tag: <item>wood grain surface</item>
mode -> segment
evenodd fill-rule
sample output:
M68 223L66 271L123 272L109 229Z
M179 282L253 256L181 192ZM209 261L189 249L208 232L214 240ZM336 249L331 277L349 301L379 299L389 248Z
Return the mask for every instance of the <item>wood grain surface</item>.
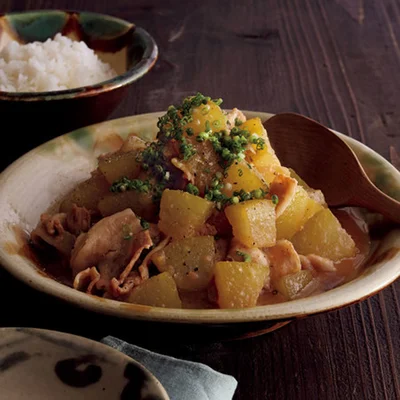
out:
M400 0L221 0L217 1L107 0L1 0L0 12L47 8L62 8L103 12L127 19L148 30L159 44L160 57L154 69L133 87L124 101L110 118L160 110L196 91L223 98L225 107L236 106L243 109L276 112L288 111L301 113L365 143L399 167L400 133ZM97 339L104 335L117 334L125 339L174 356L202 362L219 371L235 376L239 383L234 400L263 399L382 399L389 400L400 399L400 324L399 281L370 299L344 309L294 322L271 334L241 341L221 342L174 340L171 332L143 335L138 325L96 316L54 300L27 287L0 269L0 326L34 326L67 331Z

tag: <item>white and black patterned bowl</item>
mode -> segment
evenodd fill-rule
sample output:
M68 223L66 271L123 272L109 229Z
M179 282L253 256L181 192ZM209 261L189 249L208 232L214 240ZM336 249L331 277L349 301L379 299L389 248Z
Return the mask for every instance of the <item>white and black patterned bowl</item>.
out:
M20 400L24 399L37 400L55 399L60 400L103 400L168 400L169 398L159 381L146 369L136 361L122 353L104 344L81 337L54 331L25 328L2 328L0 332L0 398L10 400Z

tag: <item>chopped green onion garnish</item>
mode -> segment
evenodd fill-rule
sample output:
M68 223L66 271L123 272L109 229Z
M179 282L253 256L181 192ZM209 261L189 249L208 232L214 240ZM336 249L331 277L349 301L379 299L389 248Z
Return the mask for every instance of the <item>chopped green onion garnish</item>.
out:
M241 251L236 251L236 254L239 256L243 257L243 261L246 262L251 262L251 256L248 254Z

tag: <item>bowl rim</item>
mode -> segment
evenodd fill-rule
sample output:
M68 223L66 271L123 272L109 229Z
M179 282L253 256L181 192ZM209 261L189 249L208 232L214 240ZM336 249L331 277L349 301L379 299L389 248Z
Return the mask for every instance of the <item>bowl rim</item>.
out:
M224 324L270 321L283 321L304 317L338 309L361 301L377 293L394 282L400 275L400 252L392 260L384 262L385 270L381 269L320 294L277 304L260 306L242 309L178 309L155 307L126 303L115 300L102 298L78 291L51 278L38 273L37 269L32 267L28 260L13 262L10 255L0 245L0 264L14 276L35 289L53 296L68 303L102 314L137 320L193 324ZM378 153L362 143L339 132L331 130L335 133L354 149L361 150L379 160L400 183L400 172ZM165 112L155 112L151 113L140 114L106 121L83 128L89 129L94 136L98 134L102 125L106 127L113 123L123 124L135 118L147 118L155 120ZM46 142L23 155L7 167L0 175L0 193L13 172L34 156L35 151L49 142ZM247 117L260 117L263 121L275 115L270 113L242 110ZM62 143L64 139L75 131L50 140ZM400 230L393 230L391 235L399 240L400 236ZM23 269L22 264L30 266Z
M5 344L18 344L12 336L20 334L35 337L39 340L50 343L54 346L61 345L68 341L78 346L79 351L85 350L100 356L105 357L105 361L112 361L116 363L120 366L132 363L142 371L154 389L158 391L158 395L162 396L161 400L171 400L165 388L160 381L142 362L118 349L105 343L73 333L50 329L31 327L21 327L11 326L9 327L0 327L0 341L4 346L4 337L8 340Z
M154 38L144 29L135 25L134 23L128 21L111 15L95 12L64 9L45 9L41 10L20 11L4 13L0 14L0 19L11 15L30 14L59 13L82 14L103 17L120 23L134 30L134 34L145 44L145 50L139 62L125 72L107 80L91 85L70 89L40 92L12 92L0 91L0 100L16 101L27 102L44 100L45 101L90 97L111 91L130 84L134 82L151 70L158 58L158 46Z

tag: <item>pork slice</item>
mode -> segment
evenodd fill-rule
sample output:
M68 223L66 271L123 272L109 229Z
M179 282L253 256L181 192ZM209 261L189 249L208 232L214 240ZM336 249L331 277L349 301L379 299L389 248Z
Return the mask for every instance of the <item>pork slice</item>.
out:
M113 278L110 283L110 292L113 297L119 297L123 296L127 294L136 286L140 285L145 280L149 279L149 265L151 261L153 255L157 252L162 250L167 245L170 240L170 237L167 237L150 250L143 260L138 268L132 271L132 268L137 259L136 255L135 253L129 264L124 270L121 275L119 279ZM149 231L150 237L152 233Z
M290 241L284 239L277 241L276 245L265 249L267 255L270 262L270 274L271 280L273 284L279 280L282 277L286 275L295 273L301 270L301 265L300 258L293 245Z
M84 270L78 273L75 278L73 283L73 287L78 290L84 290L86 287L86 293L92 294L91 293L93 289L93 288L99 280L100 279L100 275L95 266Z
M318 272L336 272L336 268L334 262L331 260L314 254L310 254L306 256L300 254L300 258L302 269L314 270Z
M115 272L118 268L126 266L132 255L135 245L135 235L143 230L139 220L130 208L106 217L102 219L94 225L91 228L87 233L80 234L72 251L70 263L74 277L81 271L89 267L98 266L102 278L108 275L117 276L120 274Z
M227 121L229 126L234 128L236 119L241 120L239 121L244 122L246 121L246 117L245 116L239 109L235 108L233 108L227 115Z
M66 216L66 227L69 232L77 236L82 232L86 232L90 229L91 221L91 213L84 207L80 207L75 204L74 203L71 209Z
M231 241L230 247L227 256L227 260L238 261L244 261L242 253L250 256L250 261L264 266L268 266L269 264L268 258L267 258L265 253L261 249L254 247L248 247L239 242L237 239L233 238Z
M118 278L117 277L120 271L119 265L122 265L114 259L111 263L108 264L108 270L104 269L104 265L100 265L100 271L103 272L101 279L100 285L103 285L106 290L109 290L114 297L119 297L121 294L121 284L126 288L130 285L126 281L136 263L140 257L143 250L148 249L152 246L152 242L150 234L148 230L142 230L135 235L132 239L133 243L133 248L130 250L133 254L131 259L127 265L123 269ZM141 280L148 279L148 275L142 276L141 270L137 271L135 269L134 273L137 273L140 284Z
M36 228L31 233L30 237L33 244L39 247L42 247L44 243L52 247L53 247L63 255L69 257L74 246L75 242L75 236L73 235L65 229L66 221L66 213L59 213L52 216L46 213L41 215L40 221Z
M276 206L276 217L278 218L285 210L288 206L292 200L295 194L297 186L297 181L293 178L284 175L278 174L271 183L269 190L270 194L278 196L278 203Z

